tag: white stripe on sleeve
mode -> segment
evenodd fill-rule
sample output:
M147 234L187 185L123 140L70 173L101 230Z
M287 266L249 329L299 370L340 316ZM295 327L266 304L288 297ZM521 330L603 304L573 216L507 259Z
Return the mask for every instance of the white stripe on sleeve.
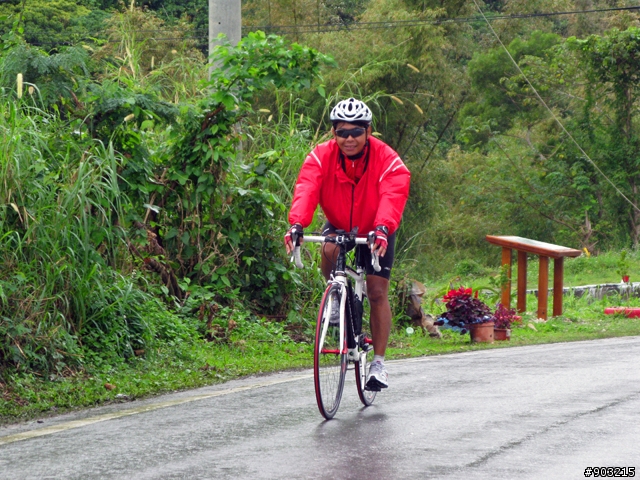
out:
M313 157L316 161L321 168L322 166L322 164L320 160L317 156L313 150L310 154L310 156L314 156Z
M384 171L379 180L380 183L386 175L390 170L395 172L395 170L403 165L401 160L400 157L396 157L387 169ZM401 163L394 168L393 168L396 163L399 162Z

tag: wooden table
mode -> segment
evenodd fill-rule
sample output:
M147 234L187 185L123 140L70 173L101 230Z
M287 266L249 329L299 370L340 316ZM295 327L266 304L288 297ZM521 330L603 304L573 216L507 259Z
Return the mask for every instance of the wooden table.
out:
M539 256L538 305L538 317L546 320L547 316L549 280L548 266L550 257L554 259L553 312L553 316L562 315L563 289L564 257L577 257L581 255L581 250L574 249L529 239L515 236L497 236L487 235L486 240L491 243L502 247L502 265L509 265L508 274L509 280L502 290L501 302L506 308L510 308L512 250L517 250L517 266L518 270L517 289L517 312L524 312L526 308L527 266L527 254L535 254Z

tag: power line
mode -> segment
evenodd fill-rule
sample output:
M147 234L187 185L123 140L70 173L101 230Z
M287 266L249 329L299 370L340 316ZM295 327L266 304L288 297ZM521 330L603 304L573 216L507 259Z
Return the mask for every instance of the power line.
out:
M344 30L357 30L387 28L398 28L408 26L435 25L450 23L468 23L481 22L485 20L480 14L472 16L425 20L387 20L371 22L355 22L351 24L326 24L277 25L243 26L243 31L267 30L271 32L276 31L294 30L300 33L313 32L320 33ZM508 20L575 15L602 13L621 11L633 11L640 10L640 5L627 7L615 7L599 9L552 12L522 13L505 15L497 14L485 18L489 21ZM161 38L155 40L173 40L185 38L207 38L208 29L195 29L191 32L201 34L177 38ZM185 31L179 28L169 29L136 30L136 33L159 33Z
M429 20L406 20L366 22L355 22L351 24L333 25L314 24L294 25L280 25L272 26L268 25L258 26L244 26L242 30L247 30L251 31L258 30L280 31L293 30L299 33L323 33L344 30L362 30L386 28L395 28L411 26L432 25L437 25L449 23L472 23L482 21L487 18L483 16L478 15L467 17L448 18ZM574 11L548 12L527 13L504 15L493 15L487 19L491 21L502 20L511 20L584 14L602 13L618 11L631 11L640 10L640 6L632 6L630 7L614 7L602 9L597 9Z
M271 33L283 34L290 33L328 33L340 31L351 31L411 27L427 25L438 25L450 23L472 23L482 21L515 20L520 19L601 13L620 11L636 11L640 10L639 6L621 7L574 11L526 13L505 15L494 15L486 18L480 9L480 15L429 20L409 20L365 22L356 22L352 24L330 25L317 24L262 26L242 26L243 32L262 30ZM192 32L207 32L202 34L177 37L167 37L153 38L154 41L162 42L191 40L195 41L208 40L208 31L203 29L199 29ZM156 30L137 30L136 33L160 33L182 31L179 29L160 29ZM31 44L38 46L50 45L74 45L72 42L35 42ZM107 43L118 43L119 41L107 41ZM92 40L92 37L83 40Z

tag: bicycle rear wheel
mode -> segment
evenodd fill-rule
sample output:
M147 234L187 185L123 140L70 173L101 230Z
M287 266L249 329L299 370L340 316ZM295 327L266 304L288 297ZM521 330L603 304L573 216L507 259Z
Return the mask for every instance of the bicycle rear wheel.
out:
M341 330L340 321L331 321L332 307L339 312L341 293L340 289L333 285L329 285L326 290L320 306L316 329L314 356L314 380L317 403L321 414L327 419L332 419L338 409L342 396L347 367L347 359L346 336L343 330L341 339ZM345 314L341 314L342 320Z
M359 397L362 403L366 406L370 406L374 401L377 392L373 391L365 390L365 386L370 365L374 355L374 351L369 339L362 335L359 350L360 360L355 363L356 384Z

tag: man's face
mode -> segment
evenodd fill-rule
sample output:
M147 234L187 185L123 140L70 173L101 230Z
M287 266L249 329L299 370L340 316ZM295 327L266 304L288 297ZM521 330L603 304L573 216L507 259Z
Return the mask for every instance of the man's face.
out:
M345 122L341 122L334 128L332 128L332 133L340 149L345 156L351 156L356 155L362 151L371 132L371 127L364 128L356 125ZM342 138L351 130L355 132L346 138Z

